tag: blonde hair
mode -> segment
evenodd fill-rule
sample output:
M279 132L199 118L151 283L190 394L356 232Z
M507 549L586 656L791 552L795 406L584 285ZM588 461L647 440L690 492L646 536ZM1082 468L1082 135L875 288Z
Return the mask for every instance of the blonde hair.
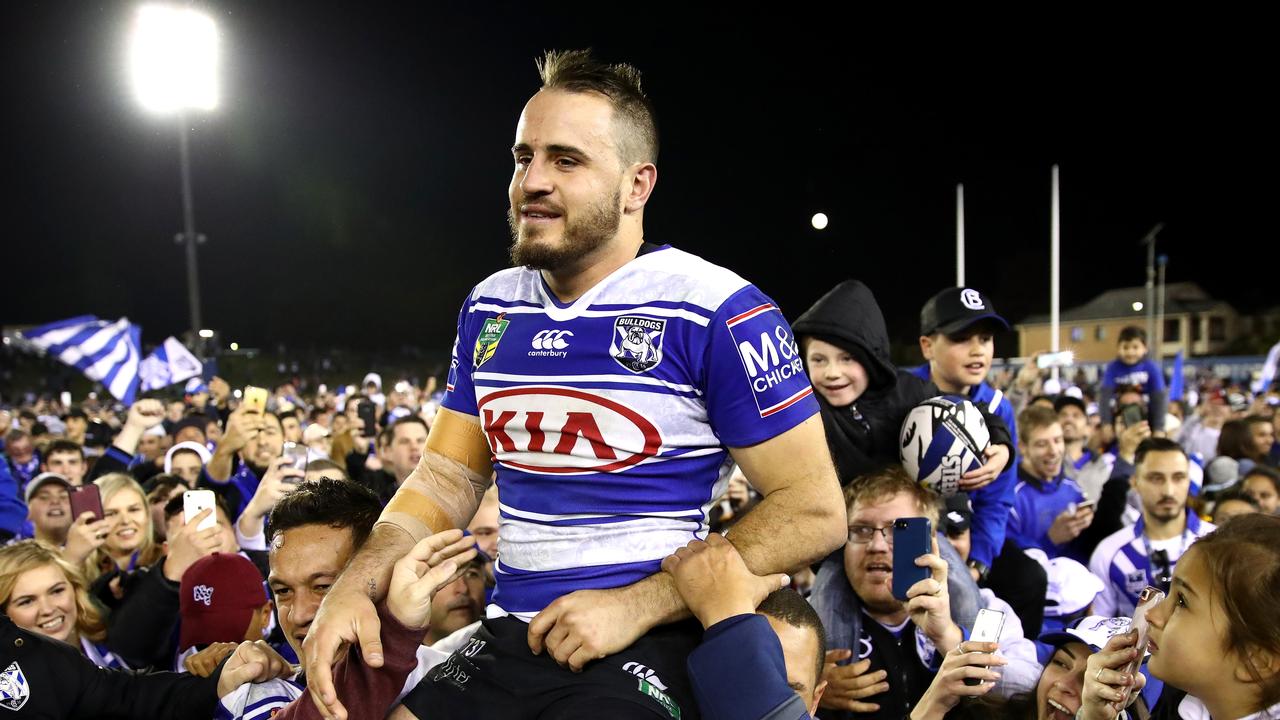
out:
M94 483L100 489L104 509L114 496L123 491L128 490L135 492L146 509L143 525L140 532L142 540L136 551L138 556L138 566L145 566L153 563L163 555L163 547L154 542L154 531L152 517L145 492L135 479L125 473L111 473L95 479ZM114 567L114 561L104 544L92 553L85 559L84 574L90 584L98 577Z
M63 558L57 549L38 540L28 539L0 549L0 610L6 612L19 577L26 572L48 566L53 566L60 570L73 588L77 613L76 630L79 636L95 642L102 642L106 636L106 628L101 615L87 593L88 583L80 570Z

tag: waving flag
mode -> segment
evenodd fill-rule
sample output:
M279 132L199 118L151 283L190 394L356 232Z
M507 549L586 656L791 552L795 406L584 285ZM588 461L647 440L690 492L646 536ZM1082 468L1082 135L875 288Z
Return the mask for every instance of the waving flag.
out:
M150 355L142 361L140 368L141 388L144 392L165 387L201 375L203 368L202 363L175 337L170 336Z
M131 323L126 317L113 322L86 315L52 323L22 332L21 337L66 364L81 370L89 379L101 382L113 396L127 404L134 402L139 379L140 353L140 327Z

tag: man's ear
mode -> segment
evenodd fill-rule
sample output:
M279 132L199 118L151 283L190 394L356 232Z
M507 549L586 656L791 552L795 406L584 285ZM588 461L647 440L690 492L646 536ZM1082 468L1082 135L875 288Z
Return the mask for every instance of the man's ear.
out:
M808 708L810 715L816 717L817 715L817 710L823 695L828 685L827 681L823 680L817 686L814 692L810 707Z
M623 211L628 214L637 212L643 209L656 186L657 178L657 167L652 163L638 163L627 174L630 178L630 184L625 188Z

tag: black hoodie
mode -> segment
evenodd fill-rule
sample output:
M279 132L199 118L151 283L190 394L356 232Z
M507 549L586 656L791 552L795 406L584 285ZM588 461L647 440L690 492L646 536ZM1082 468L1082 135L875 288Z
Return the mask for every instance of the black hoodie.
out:
M883 317L871 290L859 280L847 280L838 285L820 299L792 324L796 337L820 339L850 352L867 371L868 388L852 405L835 408L817 391L829 447L842 485L847 485L857 478L899 462L898 434L907 413L922 401L943 394L934 384L895 367L891 361L888 335ZM1011 438L1004 422L981 407L994 444L1011 445Z

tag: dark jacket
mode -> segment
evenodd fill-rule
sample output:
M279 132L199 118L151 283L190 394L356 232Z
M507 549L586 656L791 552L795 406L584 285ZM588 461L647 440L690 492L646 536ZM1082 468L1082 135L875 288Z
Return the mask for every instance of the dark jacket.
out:
M16 711L15 717L50 719L90 717L99 718L182 718L211 717L217 704L216 689L222 669L221 665L208 679L185 674L165 673L144 674L99 668L81 654L77 648L18 628L5 615L0 622L0 707Z
M882 314L871 291L860 281L851 280L841 283L817 301L792 325L796 336L816 338L842 348L855 357L868 374L868 389L849 407L832 407L819 392L815 392L821 409L826 436L842 487L869 473L900 463L899 432L908 412L922 401L942 394L935 384L895 367L890 360L889 341ZM996 481L970 494L974 513L974 536L971 557L989 567L1001 550L1012 495L1014 475L1008 470L1015 464L1016 448L1007 423L994 413L989 402L973 402L987 423L991 443L1010 447L1009 465Z
M107 620L108 648L135 668L168 668L173 666L176 650L176 632L180 611L178 584L166 579L163 570L165 559L161 559L154 564L128 573L111 572L103 574L92 585L91 594L110 610ZM116 599L108 584L114 577L121 577L122 599Z
M890 343L883 316L869 288L860 281L848 280L838 285L820 299L792 324L796 336L817 338L849 351L866 370L869 384L863 395L851 407L835 408L817 392L829 444L842 486L854 479L899 462L898 436L907 413L922 401L942 394L936 386L894 366L890 358ZM1011 445L1011 438L1006 424L984 407L979 407L991 431L991 443ZM855 419L854 412L860 415L865 424Z

